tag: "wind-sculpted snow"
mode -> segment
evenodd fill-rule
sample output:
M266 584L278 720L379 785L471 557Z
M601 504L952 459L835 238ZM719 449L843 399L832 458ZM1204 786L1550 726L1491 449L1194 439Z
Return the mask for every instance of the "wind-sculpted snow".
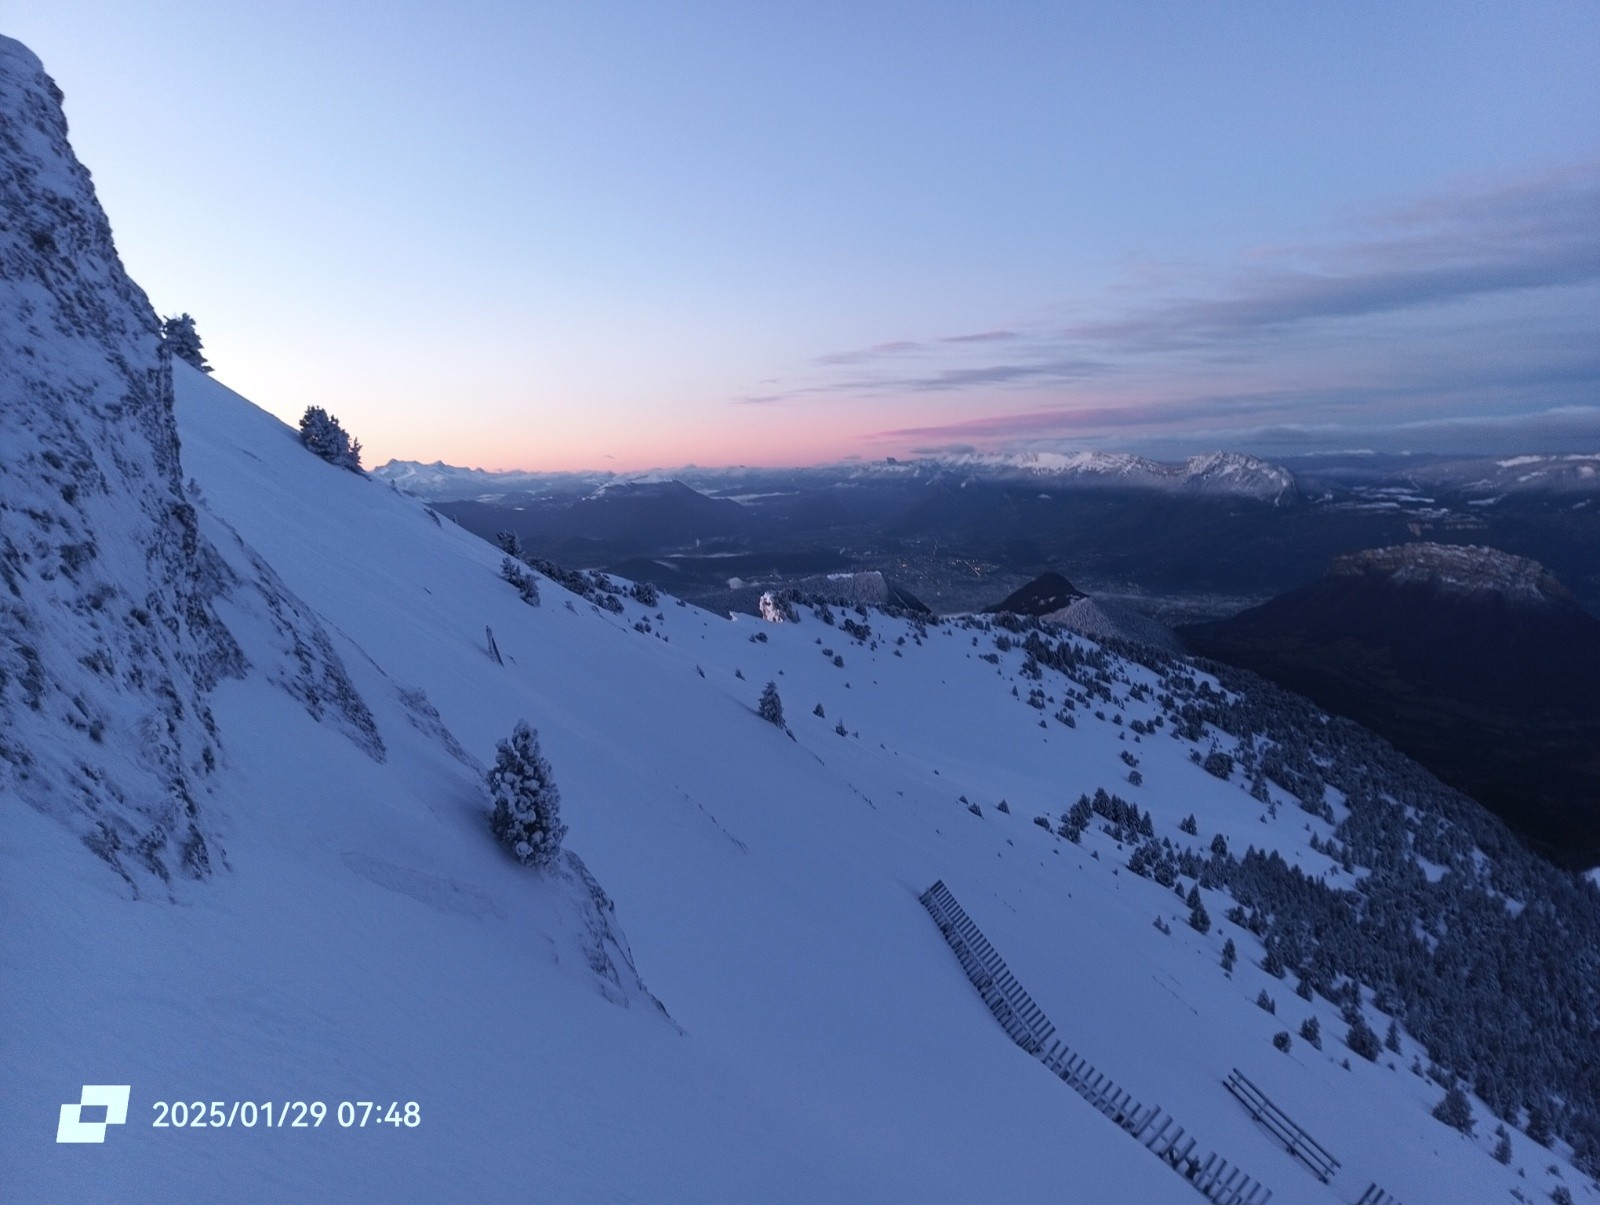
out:
M269 565L230 530L219 538L216 546L238 561L225 596L240 609L236 617L230 615L234 629L243 632L252 619L257 621L258 636L249 642L252 657L270 680L301 703L313 719L337 728L368 756L380 762L386 759L386 746L368 705L352 682L340 656L316 615L289 591ZM441 728L440 739L453 739Z
M158 352L157 321L143 293L123 272L87 174L71 152L58 92L30 51L0 37L0 587L0 781L20 798L65 822L122 875L205 877L220 854L204 801L220 755L219 736L204 695L208 687L241 668L240 652L211 609L218 582L181 485L169 373Z

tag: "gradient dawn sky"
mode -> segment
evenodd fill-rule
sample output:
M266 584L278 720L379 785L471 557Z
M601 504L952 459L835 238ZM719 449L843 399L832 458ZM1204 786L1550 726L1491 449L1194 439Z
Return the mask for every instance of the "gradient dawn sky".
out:
M125 261L162 313L192 312L220 380L291 421L310 403L329 407L365 444L370 465L392 457L498 468L552 469L801 463L942 449L1129 449L1168 457L1222 446L1278 456L1310 450L1596 451L1600 437L1600 4L1585 2L1099 3L608 3L376 0L9 0L2 30L32 46L64 91L77 152L93 172Z

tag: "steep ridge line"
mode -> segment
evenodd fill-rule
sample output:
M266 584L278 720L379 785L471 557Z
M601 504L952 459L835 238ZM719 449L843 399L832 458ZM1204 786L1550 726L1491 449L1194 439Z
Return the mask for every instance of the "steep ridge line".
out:
M1184 1177L1204 1196L1220 1205L1267 1205L1273 1192L1214 1153L1203 1158L1195 1152L1197 1139L1184 1140L1185 1130L1158 1107L1146 1108L1053 1035L1055 1028L940 879L919 897L987 1005L1014 1042L1036 1058L1096 1108Z

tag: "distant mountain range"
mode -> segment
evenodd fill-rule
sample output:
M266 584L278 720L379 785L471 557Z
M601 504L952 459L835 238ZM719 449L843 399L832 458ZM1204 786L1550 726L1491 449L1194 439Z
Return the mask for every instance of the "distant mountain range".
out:
M791 479L933 478L950 476L997 481L1026 481L1058 487L1109 488L1251 498L1285 505L1298 497L1294 475L1283 467L1242 453L1214 452L1171 464L1124 453L1084 452L1066 454L1065 453L973 454L939 457L853 461L796 469L687 467L668 474L658 471L640 474L503 472L392 460L372 473L416 495L436 500L457 500L516 492L539 493L599 489L620 483L656 483L673 479L704 489L720 489L732 484Z
M1072 453L965 454L936 457L851 461L794 469L736 466L618 474L604 471L552 472L517 470L498 471L392 459L371 473L420 497L437 500L499 497L509 493L583 493L615 483L648 484L676 480L710 493L752 483L842 481L892 477L929 479L948 475L995 481L1033 481L1055 486L1079 486L1250 498L1286 505L1302 500L1302 495L1325 486L1408 485L1484 497L1521 493L1600 495L1600 453L1519 455L1495 458L1434 455L1351 454L1292 458L1287 466L1239 452L1213 452L1169 463L1125 453L1083 451Z
M1196 652L1255 671L1371 728L1452 784L1496 811L1520 833L1558 861L1584 866L1600 861L1600 621L1583 609L1564 586L1537 562L1486 548L1415 543L1339 557L1324 578L1226 620L1182 627L1179 634Z
M725 592L730 577L765 586L823 573L882 571L938 611L977 611L1047 571L1062 570L1100 603L1120 597L1172 624L1217 618L1301 585L1319 575L1335 557L1361 550L1417 541L1494 547L1543 562L1593 611L1600 602L1600 474L1591 472L1600 455L1516 456L1496 460L1424 456L1345 455L1298 458L1282 465L1228 452L1171 463L1111 453L1033 454L856 461L799 469L689 467L670 474L510 473L392 461L374 474L421 497L480 536L513 529L531 551L562 563L641 576L686 598Z
M1332 456L1295 458L1292 462L1296 478L1309 489L1329 485L1408 484L1424 489L1458 493L1482 500L1500 496L1520 494L1600 495L1600 453L1514 455L1502 457L1457 457L1441 455L1343 454Z

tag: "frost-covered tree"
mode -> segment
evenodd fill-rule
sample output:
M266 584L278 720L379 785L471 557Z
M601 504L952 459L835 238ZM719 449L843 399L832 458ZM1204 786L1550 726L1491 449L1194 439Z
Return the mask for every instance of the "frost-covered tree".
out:
M513 531L503 530L496 533L494 537L494 543L508 556L520 560L523 556L523 550L519 538Z
M757 710L761 718L781 728L785 726L782 704L774 681L769 681L762 690Z
M1269 1013L1276 1014L1276 1008L1275 1001L1264 989L1259 992L1256 1002L1256 1006Z
M196 329L194 320L187 312L179 316L163 318L161 329L163 342L172 355L206 373L213 371L207 362L202 350L202 343Z
M1458 1085L1451 1085L1443 1098L1432 1111L1432 1116L1449 1126L1465 1134L1470 1134L1475 1124L1470 1102Z
M508 556L503 559L500 571L501 578L516 587L522 600L530 606L539 606L541 600L537 580L518 562Z
M1553 1139L1553 1133L1548 1112L1540 1104L1532 1104L1528 1110L1528 1116L1525 1132L1530 1139L1541 1146L1548 1147Z
M1503 1165L1508 1165L1511 1161L1513 1153L1512 1146L1509 1134L1504 1125L1500 1124L1496 1128L1495 1132L1497 1141L1493 1151L1493 1157Z
M1320 1024L1318 1018L1312 1016L1302 1023L1300 1030L1300 1037L1315 1049L1322 1050L1322 1045L1320 1030Z
M1376 1061L1381 1049L1381 1044L1377 1035L1366 1022L1363 1016L1356 1014L1351 1022L1344 1042L1351 1050L1369 1061Z
M1222 950L1221 965L1224 970L1231 973L1236 963L1237 951L1233 940L1229 937Z
M308 407L300 422L301 440L309 450L335 466L359 473L361 469L361 445L344 430L335 417L329 415L322 407Z
M566 829L559 816L560 797L549 765L540 752L537 735L525 721L517 724L510 739L499 742L495 766L488 772L487 781L494 803L490 827L497 839L524 865L547 866L558 854Z

